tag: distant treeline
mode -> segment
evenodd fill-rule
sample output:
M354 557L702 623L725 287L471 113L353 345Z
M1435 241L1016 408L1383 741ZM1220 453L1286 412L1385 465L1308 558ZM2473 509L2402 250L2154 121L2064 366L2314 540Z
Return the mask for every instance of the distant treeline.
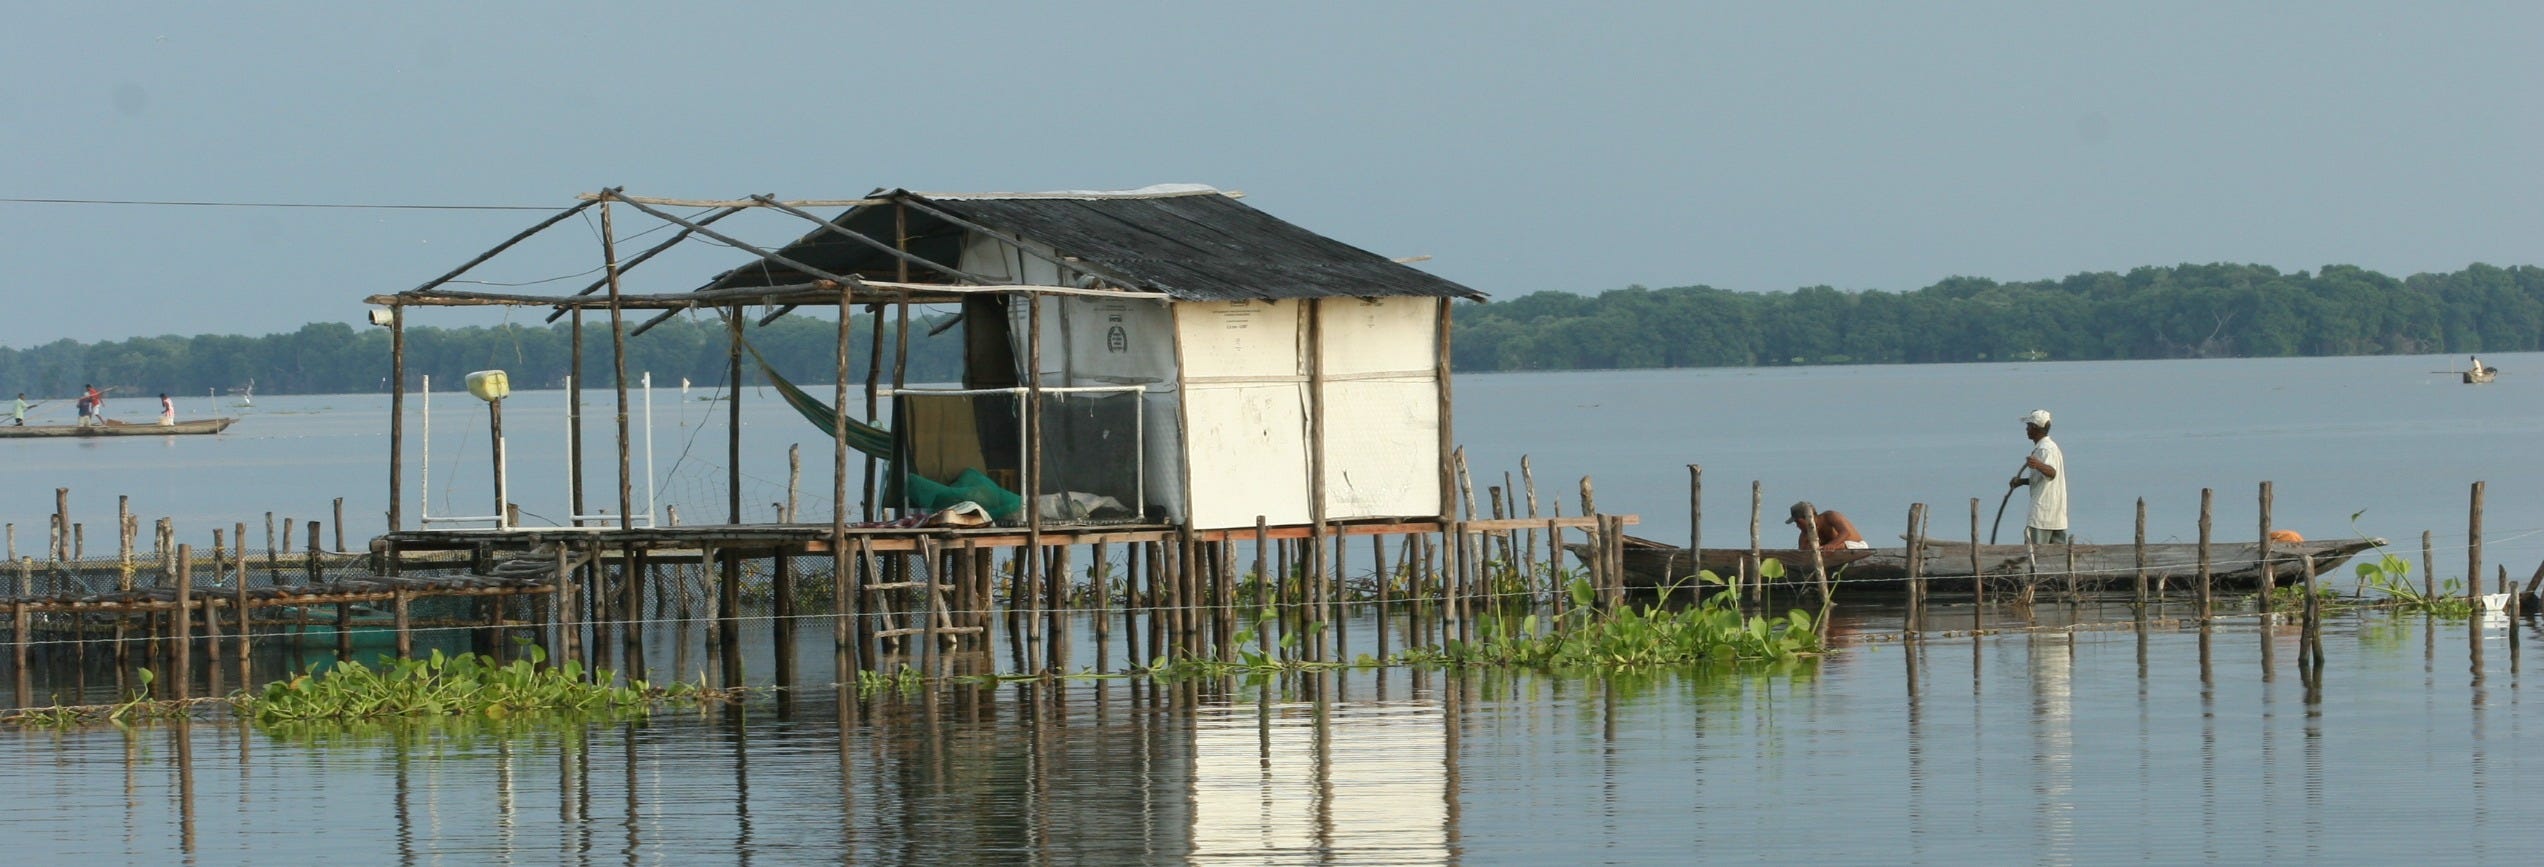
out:
M257 337L226 335L168 336L86 344L63 340L27 349L0 348L0 395L22 391L33 398L70 396L84 384L116 387L115 396L153 395L163 391L180 397L253 387L260 394L385 392L392 371L389 329L314 322L293 332ZM405 330L409 385L428 374L439 388L459 389L461 375L476 370L503 369L518 388L556 387L570 371L572 329L564 321L550 326L410 327ZM728 370L727 330L720 319L704 316L673 319L627 341L629 376L650 372L658 385L676 386L684 376L702 387L724 383ZM745 326L748 341L792 382L829 384L833 378L837 322L791 315L766 327ZM909 382L943 382L960 377L960 329L927 339L923 321L913 318L915 341L906 365ZM584 380L591 384L611 381L610 331L604 319L584 325ZM858 315L851 376L862 382L871 344L871 320ZM891 324L886 320L884 368L889 381ZM746 382L760 382L757 366L744 356Z
M2007 283L1956 277L1910 292L1843 291L1823 286L1761 294L1697 286L1654 290L1635 287L1588 296L1550 291L1457 309L1453 364L1458 371L1760 366L1791 364L1966 362L2017 359L2133 359L2507 352L2544 349L2544 268L2474 265L2458 272L2395 278L2346 265L2286 274L2260 265L2217 264L2138 268L2127 273L2084 273L2058 280Z
M2025 358L2120 359L2506 352L2544 349L2544 268L2474 265L2458 272L2395 278L2345 265L2284 274L2265 266L2218 263L2079 274L2059 280L2007 283L1960 277L1904 293L1811 287L1788 292L1750 293L1702 287L1620 289L1592 296L1550 291L1456 309L1453 364L1458 371L1534 370L1991 361ZM384 328L315 322L285 334L168 336L88 344L65 340L26 349L0 348L0 395L67 396L86 383L115 387L123 396L253 388L264 394L386 391L390 372L389 333ZM503 368L520 387L553 387L568 374L571 330L559 325L407 329L408 371L452 384L468 371ZM659 383L718 384L726 378L726 330L719 319L700 316L674 319L628 340L630 375L650 371ZM834 369L835 321L793 316L747 331L749 341L792 381L827 384ZM927 337L936 317L914 318L907 381L944 382L960 378L960 328ZM609 335L606 323L586 323L585 381L609 381ZM870 355L871 321L859 315L850 375L862 382Z

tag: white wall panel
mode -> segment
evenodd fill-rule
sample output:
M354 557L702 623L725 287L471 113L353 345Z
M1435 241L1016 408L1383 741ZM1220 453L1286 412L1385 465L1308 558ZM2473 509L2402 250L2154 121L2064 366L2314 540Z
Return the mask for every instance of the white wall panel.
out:
M1175 306L1186 381L1227 377L1294 377L1302 374L1300 301L1184 302Z
M1328 382L1324 387L1326 449L1325 508L1329 519L1364 517L1436 515L1440 512L1436 385L1429 378Z
M1406 372L1429 375L1436 363L1434 324L1438 307L1436 299L1424 297L1391 297L1378 299L1330 298L1318 301L1322 371L1327 378L1364 374Z
M1310 520L1304 384L1288 382L1273 384L1224 384L1187 387L1183 393L1188 421L1188 465L1192 487L1191 516L1197 529L1252 527L1260 514L1275 524L1300 524Z

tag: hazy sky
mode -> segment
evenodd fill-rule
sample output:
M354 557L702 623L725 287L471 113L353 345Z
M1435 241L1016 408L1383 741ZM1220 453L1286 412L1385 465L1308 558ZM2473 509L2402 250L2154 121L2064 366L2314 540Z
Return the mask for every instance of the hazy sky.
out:
M13 7L0 42L0 198L560 207L603 185L654 196L848 198L881 186L952 192L1108 188L1186 181L1245 191L1253 206L1372 251L1434 257L1420 266L1498 297L1643 285L1910 290L1954 274L2013 280L2191 261L2257 262L2292 270L2346 262L2394 274L2543 261L2544 4L1541 3L833 3L662 2L495 4L52 3ZM255 208L0 202L0 346L207 332L266 334L314 321L360 322L364 295L412 288L542 217L542 211ZM501 282L551 281L598 265L593 229L580 222L482 276ZM633 291L681 291L743 256L714 248L646 267ZM782 243L806 227L785 219L752 223L753 238ZM622 210L622 233L649 226Z

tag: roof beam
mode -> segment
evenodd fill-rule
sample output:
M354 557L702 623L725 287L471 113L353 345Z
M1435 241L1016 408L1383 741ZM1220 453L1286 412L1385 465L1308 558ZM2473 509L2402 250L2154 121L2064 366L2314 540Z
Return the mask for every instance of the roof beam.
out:
M697 230L684 227L679 233L617 266L617 273L622 276L629 270L686 239ZM700 226L708 225L743 210L740 206L732 206L698 220ZM610 277L604 276L576 293L578 295L590 295L607 285ZM546 317L545 321L553 323L568 312L566 308L559 308Z
M834 233L908 263L920 266L972 284L991 284L995 280L911 254L897 247L866 236L832 221L777 201L772 196L753 196L757 201L818 224Z
M515 235L447 273L417 287L416 291L426 290L447 283L476 266L500 254L514 245L591 206L594 202L586 201L566 209Z
M887 200L871 199L824 200L794 200L782 202L762 202L755 198L738 200L699 200L625 195L611 192L577 194L577 198L589 203L598 201L605 196L624 202L649 204L670 207L741 208L776 204L804 207L851 207L873 204L884 204Z
M809 276L836 282L852 289L863 282L855 276L835 274L807 263L803 263L707 228L702 224L674 216L641 202L623 198L618 198L639 210L663 220L693 229L700 234L797 270Z

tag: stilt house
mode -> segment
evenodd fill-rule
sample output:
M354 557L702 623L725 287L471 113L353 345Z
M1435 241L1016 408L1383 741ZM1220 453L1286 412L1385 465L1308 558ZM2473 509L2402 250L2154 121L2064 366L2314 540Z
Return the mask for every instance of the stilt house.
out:
M389 307L498 303L621 310L809 306L899 308L906 324L910 305L959 305L965 368L960 388L923 388L892 382L890 431L867 429L870 453L888 447L880 504L915 512L958 499L1016 498L1001 519L1053 527L1097 523L1168 525L1205 530L1387 519L1433 520L1452 513L1449 303L1482 293L1270 216L1212 187L1173 185L1130 191L931 195L895 189L855 200L834 217L770 197L717 203L639 198L612 191L586 197L584 204L618 202L761 256L687 294L618 295L616 261L610 263L609 293L547 299L447 290L438 282L371 302ZM766 251L654 206L775 207L817 224L794 242ZM844 327L839 372L848 370Z

